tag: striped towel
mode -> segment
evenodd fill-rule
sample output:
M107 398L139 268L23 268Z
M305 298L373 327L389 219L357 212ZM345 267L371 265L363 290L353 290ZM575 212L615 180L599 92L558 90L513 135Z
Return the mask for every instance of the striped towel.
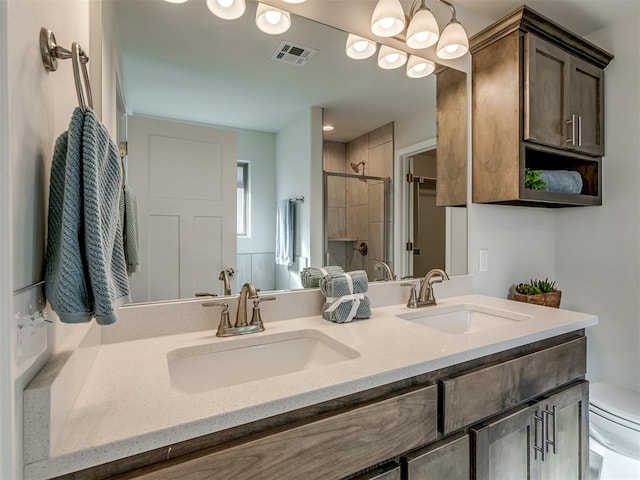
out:
M127 269L127 273L130 275L136 272L140 271L139 250L138 221L138 216L137 201L135 195L128 185L124 185L120 200L120 217L123 233L123 243Z
M328 273L320 281L320 290L326 298L326 302L323 306L323 318L334 322L341 323L349 322L353 319L371 318L371 313L370 300L365 294L368 289L368 278L364 269L347 273L341 272Z
M327 266L322 268L312 267L305 267L301 273L301 280L303 288L319 288L319 283L323 276L329 273L344 273L342 267L338 266Z
M122 240L123 236L119 216L119 205L121 189L121 170L118 149L105 128L90 109L83 113L80 109L75 109L69 130L61 135L56 143L51 170L45 279L46 295L53 309L64 323L88 322L94 315L98 324L105 325L114 323L117 319L116 308L130 301L128 280Z

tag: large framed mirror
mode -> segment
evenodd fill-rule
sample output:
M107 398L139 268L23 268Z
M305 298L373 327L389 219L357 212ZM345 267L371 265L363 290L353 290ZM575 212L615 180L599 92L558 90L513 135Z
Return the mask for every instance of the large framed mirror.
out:
M292 14L292 27L282 35L268 35L255 28L255 2L249 0L244 16L230 22L210 14L203 0L176 4L154 0L112 0L103 3L114 40L115 59L125 112L129 147L127 180L139 199L142 249L141 270L131 278L133 301L142 302L189 298L197 292L224 294L220 273L233 268L232 286L251 281L263 291L299 288L296 275L304 266L325 264L327 260L323 182L325 167L323 152L328 144L350 145L392 124L391 155L383 173L366 172L391 179L390 202L395 203L394 152L436 137L436 78L408 79L403 68L383 71L377 65L375 56L365 60L352 60L345 55L346 32ZM295 236L295 261L284 270L275 262L277 201L305 198L293 207L302 232ZM202 207L206 199L230 200L231 208L221 206L229 218L219 222L210 221L210 215L190 212L190 206ZM386 258L393 266L394 242L405 242L391 233ZM216 238L232 238L233 242L218 252ZM233 169L219 170L227 153L232 157ZM158 207L169 198L180 199L180 206L176 202ZM328 123L334 127L329 133L321 129ZM308 55L305 66L295 64ZM348 172L350 162L345 162L344 173Z

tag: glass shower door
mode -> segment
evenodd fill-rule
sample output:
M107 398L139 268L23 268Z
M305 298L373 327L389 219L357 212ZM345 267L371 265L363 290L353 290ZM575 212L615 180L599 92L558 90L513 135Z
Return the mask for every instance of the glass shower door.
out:
M373 267L379 260L391 264L391 247L390 236L392 229L392 222L390 216L391 179L364 175L324 172L324 183L325 265L339 265L346 271L363 270L367 272L370 282L383 275Z

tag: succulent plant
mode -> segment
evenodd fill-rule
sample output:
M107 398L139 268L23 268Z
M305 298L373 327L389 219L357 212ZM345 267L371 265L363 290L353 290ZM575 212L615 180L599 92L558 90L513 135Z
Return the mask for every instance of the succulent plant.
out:
M526 295L530 295L541 294L552 292L557 290L555 286L557 282L551 281L547 278L544 280L532 279L527 283L522 283L518 284L515 288L516 292Z

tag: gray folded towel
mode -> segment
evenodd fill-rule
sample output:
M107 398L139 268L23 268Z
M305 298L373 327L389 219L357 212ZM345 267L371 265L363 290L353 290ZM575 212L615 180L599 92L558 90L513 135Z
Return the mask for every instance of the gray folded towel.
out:
M80 109L75 109L68 132L63 133L56 142L52 164L50 187L48 225L48 237L45 273L45 289L48 300L61 321L68 323L88 322L95 314L97 324L113 324L117 319L116 308L129 300L129 287L122 238L122 228L119 217L119 205L121 190L121 170L118 149L105 128L90 109L83 113Z
M322 268L314 267L305 267L301 273L301 280L303 288L315 288L319 287L319 282L326 274L331 273L344 273L342 267L338 266L327 266Z
M543 190L556 193L581 194L583 183L581 175L577 171L559 170L542 170L539 177L546 182L546 186Z
M362 319L371 317L370 299L365 294L368 289L368 279L365 271L360 270L346 273L342 273L336 272L325 275L320 281L320 290L326 298L326 302L323 306L323 318L334 322L341 323L349 322L353 319Z

